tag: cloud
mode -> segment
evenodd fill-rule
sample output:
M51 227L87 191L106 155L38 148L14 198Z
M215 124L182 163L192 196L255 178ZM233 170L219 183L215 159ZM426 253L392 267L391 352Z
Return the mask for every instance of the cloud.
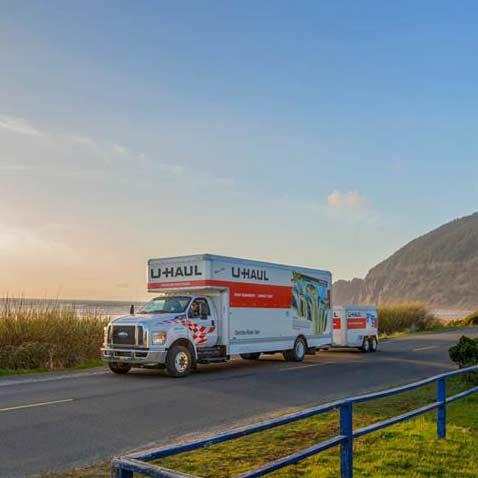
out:
M335 190L327 196L327 204L329 208L334 209L361 211L366 210L369 206L368 202L365 197L356 191L343 191Z
M15 133L26 135L39 137L44 136L44 133L35 127L28 121L22 118L5 115L0 115L0 128L6 129Z

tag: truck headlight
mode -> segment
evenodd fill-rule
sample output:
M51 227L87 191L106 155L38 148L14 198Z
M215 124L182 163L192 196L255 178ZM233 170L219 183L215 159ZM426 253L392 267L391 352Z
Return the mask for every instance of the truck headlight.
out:
M163 331L153 331L152 334L152 344L155 345L164 345L166 341L167 336L167 332Z

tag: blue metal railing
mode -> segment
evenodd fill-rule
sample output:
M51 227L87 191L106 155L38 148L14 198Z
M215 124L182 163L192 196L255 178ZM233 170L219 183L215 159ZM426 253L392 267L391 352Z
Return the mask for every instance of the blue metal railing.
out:
M290 423L338 409L340 416L340 435L285 457L268 463L260 467L237 476L236 478L254 478L262 476L289 465L294 464L327 449L340 445L341 478L353 478L353 443L354 439L436 409L437 413L437 434L439 438L446 438L446 405L450 403L478 392L478 385L447 398L446 393L446 378L473 371L478 371L478 365L445 373L403 386L379 392L353 397L319 406L277 418L222 433L206 439L197 440L187 443L144 451L117 458L112 461L112 478L133 478L133 473L154 478L200 478L195 476L168 469L148 462L169 456L202 448ZM395 417L355 430L353 428L353 404L365 402L410 391L435 382L437 383L437 398L435 402Z

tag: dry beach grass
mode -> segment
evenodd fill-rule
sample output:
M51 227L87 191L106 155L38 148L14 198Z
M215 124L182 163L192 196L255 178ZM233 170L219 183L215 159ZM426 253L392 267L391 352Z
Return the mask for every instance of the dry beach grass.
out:
M99 351L103 338L103 330L108 320L93 310L85 313L80 316L74 307L63 305L56 301L42 301L37 304L5 300L4 305L0 312L0 370L6 371L49 370L76 367L86 362L93 363L100 358Z

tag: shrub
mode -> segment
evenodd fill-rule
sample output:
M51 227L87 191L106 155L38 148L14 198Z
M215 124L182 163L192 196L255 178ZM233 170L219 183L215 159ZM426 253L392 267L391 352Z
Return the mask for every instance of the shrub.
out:
M80 316L74 307L62 305L54 301L49 303L27 304L21 301L17 302L6 300L3 308L0 312L0 368L13 369L47 368L51 369L73 367L85 361L100 358L100 349L103 338L103 329L108 319L93 311L88 312Z
M457 344L449 348L449 353L450 359L456 363L462 368L478 365L478 339L472 339L465 336L462 336ZM478 384L478 371L474 371L466 373L463 379L466 383Z
M5 345L7 346L0 347L0 368L11 369L28 369L53 368L55 351L55 346L48 344L34 343L26 343L19 346Z
M378 308L379 328L379 333L389 335L397 332L410 331L417 331L426 330L438 327L442 325L428 310L424 304L418 303L407 303L392 305L383 305Z
M466 316L463 320L463 325L466 326L478 326L478 310Z
M461 368L476 365L478 365L478 339L472 339L466 336L462 336L457 344L449 348L449 353L450 359L459 365Z

